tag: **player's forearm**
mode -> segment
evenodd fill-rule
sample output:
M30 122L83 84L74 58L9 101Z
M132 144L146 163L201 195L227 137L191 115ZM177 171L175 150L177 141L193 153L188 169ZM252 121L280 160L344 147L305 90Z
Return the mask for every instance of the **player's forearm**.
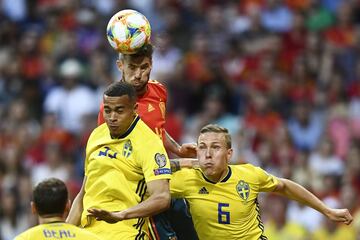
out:
M328 216L330 210L329 209L322 201L309 191L300 185L290 180L286 179L279 179L280 183L278 184L283 185L274 191L278 193L280 193L279 194L303 204L309 206L327 216Z
M83 206L82 199L83 201L83 196L81 192L80 191L74 200L68 216L66 220L66 222L74 225L80 225L81 215L83 210Z
M160 193L152 195L146 200L133 207L120 212L119 211L120 220L130 219L135 218L148 217L159 213L164 211L169 208L170 204L170 201L171 197L169 192L162 192L164 193Z
M170 163L172 172L175 172L183 168L194 168L199 167L199 164L198 159L192 158L178 158L176 159L170 159Z
M165 130L165 137L164 146L166 150L178 156L182 155L181 154L180 150L180 146Z

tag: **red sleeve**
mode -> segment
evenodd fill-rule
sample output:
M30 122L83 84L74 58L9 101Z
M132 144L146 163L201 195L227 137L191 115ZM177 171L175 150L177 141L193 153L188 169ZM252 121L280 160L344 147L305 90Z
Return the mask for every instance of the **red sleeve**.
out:
M161 83L155 80L149 80L148 85L151 89L157 93L155 94L159 97L164 99L163 100L166 104L167 100L167 91L164 85Z
M158 135L164 140L165 131L164 130L166 111L166 104L167 92L165 87L160 83L151 79L148 83L148 87L147 91L143 96L139 97L137 101L138 105L137 111L141 118L146 124L148 126Z
M104 106L103 101L100 106L100 109L98 114L98 118L97 122L98 126L104 123L105 122L103 114Z

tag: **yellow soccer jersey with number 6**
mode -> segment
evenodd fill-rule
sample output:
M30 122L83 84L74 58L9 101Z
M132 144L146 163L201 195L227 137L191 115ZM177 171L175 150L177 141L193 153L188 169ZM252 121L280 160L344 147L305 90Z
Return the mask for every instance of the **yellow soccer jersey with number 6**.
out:
M228 167L228 173L219 183L214 183L207 179L200 169L184 169L174 173L170 182L170 190L173 197L185 198L189 204L191 213L196 230L200 240L237 239L245 239L250 240L267 239L263 234L264 227L261 221L257 199L259 193L273 191L278 182L277 178L268 174L263 170L250 164L244 164L242 165L232 165Z
M146 199L146 183L154 180L165 179L170 179L171 175L170 164L161 140L138 116L127 131L117 139L112 139L108 128L105 123L101 125L94 130L89 138L86 150L85 169L85 174L87 178L85 186L85 194L83 200L83 210L81 224L82 226L98 235L107 239L111 239L109 236L115 232L112 238L123 239L135 239L135 237L142 238L147 230L147 219L132 219L121 221L115 224L107 224L103 221L98 222L93 218L88 217L87 209L92 208L97 208L112 211L120 211L134 206Z

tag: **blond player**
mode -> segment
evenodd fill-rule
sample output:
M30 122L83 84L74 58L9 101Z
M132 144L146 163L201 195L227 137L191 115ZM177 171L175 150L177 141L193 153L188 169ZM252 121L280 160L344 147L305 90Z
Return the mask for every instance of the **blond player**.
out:
M261 219L257 197L260 192L274 192L307 205L317 210L333 221L349 224L352 222L352 217L347 209L331 209L310 192L295 182L282 178L278 178L251 164L235 165L227 165L232 156L231 139L228 130L216 125L207 125L201 129L198 141L197 152L200 168L196 169L185 169L174 173L170 182L171 194L175 197L185 198L189 203L191 213L198 236L200 240L237 239L258 240L267 238L264 234L264 227ZM117 213L108 213L116 219Z

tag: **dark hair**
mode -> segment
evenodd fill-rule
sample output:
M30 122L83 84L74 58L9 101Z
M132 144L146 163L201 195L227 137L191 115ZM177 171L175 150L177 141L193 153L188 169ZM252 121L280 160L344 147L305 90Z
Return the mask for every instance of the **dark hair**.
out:
M220 133L224 133L226 144L227 148L230 149L232 144L231 143L231 136L228 131L229 130L225 128L215 124L209 124L205 126L200 130L200 134L206 133L209 132Z
M35 205L37 211L40 216L45 215L63 215L68 198L68 192L66 186L64 182L58 179L54 178L50 178L41 182L34 188L33 193L33 201Z
M104 95L111 97L119 97L125 95L127 95L131 101L135 102L136 100L136 92L133 86L130 84L126 82L120 81L113 83L106 88L104 92Z
M149 44L144 44L139 50L132 54L119 54L119 58L120 60L126 58L132 58L147 57L151 59L152 59L153 50L154 48L152 44L148 43Z

